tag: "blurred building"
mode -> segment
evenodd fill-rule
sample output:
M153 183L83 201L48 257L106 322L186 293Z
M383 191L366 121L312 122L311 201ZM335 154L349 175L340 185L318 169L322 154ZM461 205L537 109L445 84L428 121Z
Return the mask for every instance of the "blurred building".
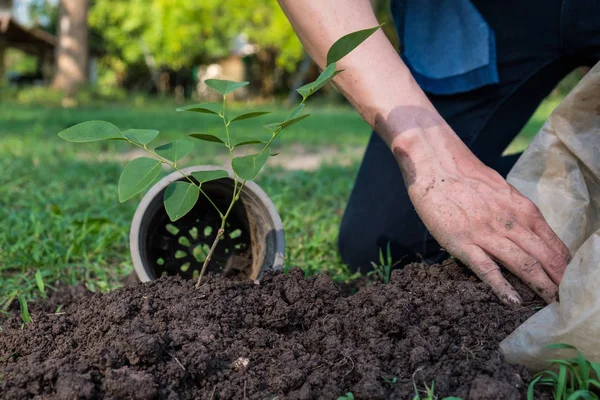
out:
M0 0L0 79L5 76L5 53L8 48L14 48L19 50L36 58L37 62L37 67L35 72L26 75L14 76L9 78L16 83L35 83L36 81L45 82L51 79L53 73L56 41L56 37L49 33L38 28L28 28L17 22L13 14L13 0Z

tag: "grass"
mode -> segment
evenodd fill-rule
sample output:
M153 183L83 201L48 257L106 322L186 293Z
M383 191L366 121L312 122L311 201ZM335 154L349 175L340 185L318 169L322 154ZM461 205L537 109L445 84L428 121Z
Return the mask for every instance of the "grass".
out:
M391 273L394 266L402 260L399 260L395 262L392 260L391 253L390 243L388 243L386 247L386 252L384 257L383 249L379 249L379 263L371 262L373 270L367 273L367 276L376 276L378 280L386 284L390 283L391 277Z
M143 97L132 97L113 102L90 102L76 109L66 109L29 100L21 101L22 96L15 100L0 99L0 211L0 312L22 292L29 298L41 295L61 282L69 284L84 283L92 290L110 290L119 286L123 278L132 271L128 245L129 224L141 195L123 204L118 203L116 186L122 167L132 157L131 148L123 143L105 142L75 145L62 141L56 133L74 124L91 119L109 120L121 128L149 128L161 130L161 143L195 132L210 132L220 128L219 120L189 113L175 113L175 102L151 101ZM293 153L301 151L334 152L347 158L344 164L334 161L313 171L291 171L272 166L256 180L273 200L281 215L286 233L286 268L299 267L309 273L326 272L343 281L353 277L340 261L337 252L337 236L340 220L358 168L361 155L371 130L349 106L328 104L322 100L306 107L312 116L283 134L274 151ZM516 142L522 148L535 133L557 101L551 100L543 104ZM185 165L217 163L222 155L209 144L199 143ZM273 114L262 118L266 122L283 119L290 110L279 104ZM257 129L256 119L238 123L239 130ZM349 149L355 149L350 156L343 156Z
M537 374L529 385L527 399L534 400L534 390L536 385L551 386L555 400L566 400L587 399L598 400L600 391L600 363L593 362L588 360L574 347L567 344L554 344L546 347L556 349L565 350L576 352L577 356L569 358L562 358L550 360L550 365L548 369Z
M37 296L61 282L72 284L83 282L92 290L111 290L120 285L121 279L132 271L128 245L129 225L141 196L122 204L118 203L116 185L130 147L117 143L70 144L58 138L57 133L66 127L79 122L92 119L110 120L122 128L141 127L161 129L162 141L167 141L195 131L209 132L218 126L215 120L175 112L176 104L152 103L141 106L126 104L67 109L11 103L2 103L0 111L0 200L0 217L3 223L0 229L0 309L12 302L20 292ZM329 272L341 279L350 278L349 273L339 260L336 250L337 228L359 164L357 159L347 165L329 165L314 171L290 171L273 167L270 173L261 175L258 182L271 196L283 219L288 243L286 267L299 266L309 273ZM344 147L365 147L370 133L368 127L353 110L346 106L319 106L307 110L314 115L285 134L277 146L283 152L288 148L343 150ZM195 154L185 165L191 165L217 162L219 154L214 153L215 146L199 142ZM276 120L290 111L280 105L272 118ZM255 125L240 123L242 130Z

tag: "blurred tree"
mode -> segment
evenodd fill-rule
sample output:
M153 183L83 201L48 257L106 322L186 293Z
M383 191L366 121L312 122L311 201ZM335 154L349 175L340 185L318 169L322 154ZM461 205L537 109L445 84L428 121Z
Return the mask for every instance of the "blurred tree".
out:
M76 93L79 88L87 79L88 45L88 26L87 22L88 6L88 0L60 0L58 27L58 39L56 51L56 69L52 87L63 91L67 98L72 98Z
M107 53L120 56L127 64L135 64L143 61L146 49L158 65L167 65L175 69L197 63L214 61L229 54L235 37L244 34L263 51L273 51L277 53L277 65L291 70L302 56L302 48L291 27L275 0L205 0L199 1L177 0L95 0L90 12L89 22L91 27L101 32Z

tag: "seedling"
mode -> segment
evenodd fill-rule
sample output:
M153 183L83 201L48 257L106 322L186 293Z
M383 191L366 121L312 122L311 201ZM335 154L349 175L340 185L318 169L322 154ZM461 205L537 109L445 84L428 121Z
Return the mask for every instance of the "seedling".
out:
M23 294L19 294L18 296L18 300L20 305L20 310L22 321L23 319L24 324L28 324L31 323L31 317L29 313L28 308L27 302L24 295Z
M565 359L556 359L550 360L550 367L546 370L542 371L535 375L528 388L527 399L534 400L534 390L536 385L543 385L553 387L554 400L589 399L599 400L598 392L600 389L600 363L593 362L586 359L581 352L573 346L566 344L552 344L547 346L548 348L559 349L568 349L577 351L577 357Z
M400 261L393 263L391 255L390 243L388 242L386 249L386 256L383 255L382 249L379 250L379 264L372 262L373 270L367 273L367 276L375 275L379 277L381 281L385 284L389 284L391 279L391 272L394 266L398 264Z
M336 400L354 400L354 396L352 392L348 392L344 395L337 398L339 399Z
M283 130L307 118L310 114L303 114L306 100L327 84L342 71L337 69L337 62L348 54L381 27L377 26L345 35L333 44L327 55L327 65L315 81L301 87L297 91L302 96L302 100L284 121L270 123L262 126L270 132L270 138L240 135L231 131L231 127L239 121L252 119L269 113L265 111L246 112L234 115L228 108L227 99L228 94L247 85L249 82L237 82L213 79L206 80L205 84L222 95L222 102L196 104L178 108L178 112L194 112L221 119L223 126L223 133L194 133L189 136L193 139L224 146L229 152L229 163L234 177L234 188L230 203L225 209L219 208L201 187L204 183L228 177L230 173L224 169L208 171L194 172L189 176L182 171L179 162L193 150L195 143L184 138L152 148L148 146L159 134L159 130L141 129L131 129L123 131L111 123L104 121L87 121L69 128L59 133L60 137L68 141L81 143L105 140L122 140L144 150L150 157L140 157L127 164L123 170L118 183L118 197L121 202L127 201L150 186L158 177L164 164L179 172L185 179L170 184L165 190L164 199L164 207L171 221L176 221L192 210L201 195L206 198L219 215L221 223L214 240L205 259L198 278L196 287L200 286L204 274L217 245L224 234L227 220L246 183L255 179L270 157L276 155L271 152L271 146L273 142ZM256 152L248 155L237 156L236 151L239 147L253 145L258 147Z
M438 400L439 398L435 393L435 383L433 380L430 387L425 383L423 389L419 389L414 379L414 373L413 375L413 385L415 392L414 397L413 395L413 400ZM440 400L462 400L461 398L452 396L448 396L450 397L445 397ZM419 371L417 370L415 373Z
M47 297L45 289L45 285L43 281L42 275L40 270L37 270L35 276L36 283L39 290L43 298L45 298Z

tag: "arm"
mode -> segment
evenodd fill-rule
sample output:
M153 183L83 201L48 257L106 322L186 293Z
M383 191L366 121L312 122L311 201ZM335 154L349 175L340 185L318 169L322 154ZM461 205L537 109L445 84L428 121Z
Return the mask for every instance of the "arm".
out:
M480 162L456 135L431 104L381 30L380 30L338 63L338 68L346 70L335 78L335 84L365 119L390 147L402 171L409 195L419 215L432 234L447 251L465 263L485 282L489 284L500 299L507 303L520 303L520 297L502 275L495 259L513 272L549 303L557 297L557 288L570 257L568 250L548 225L535 205L505 181L500 175ZM337 39L350 32L378 25L369 0L278 0L308 52L319 66L324 67L327 50Z

